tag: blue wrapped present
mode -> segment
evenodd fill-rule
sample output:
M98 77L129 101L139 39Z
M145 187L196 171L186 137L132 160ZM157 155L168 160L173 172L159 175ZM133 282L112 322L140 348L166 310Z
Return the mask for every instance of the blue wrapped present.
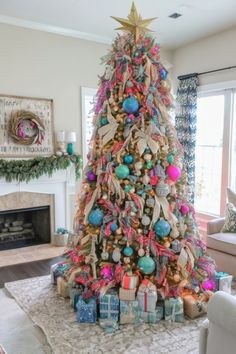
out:
M52 265L51 265L50 269L51 283L55 285L57 284L57 278L61 276L63 276L64 272L71 266L68 263L64 262L59 262Z
M121 300L120 303L120 324L129 324L138 322L139 309L139 305L138 301Z
M100 318L103 319L112 319L118 321L119 317L119 299L116 293L113 292L113 293L101 295L100 298L99 308L100 312Z
M83 299L82 296L80 296L76 306L77 307L77 311L76 318L78 322L83 323L96 323L97 317L97 303L96 298Z
M83 290L77 285L76 285L72 283L73 284L69 284L69 287L68 287L70 299L71 307L75 310L78 308L76 307L80 296Z
M158 303L157 301L157 306L155 312L150 312L148 316L148 322L154 324L160 322L164 317L164 301L159 301Z
M216 290L218 290L226 292L230 294L231 294L231 288L233 276L228 274L229 273L223 272L216 272L215 275L216 286Z
M177 298L173 298L165 299L165 303L164 301L165 307L165 319L166 321L177 322L183 322L184 320L183 302L182 298L178 297Z

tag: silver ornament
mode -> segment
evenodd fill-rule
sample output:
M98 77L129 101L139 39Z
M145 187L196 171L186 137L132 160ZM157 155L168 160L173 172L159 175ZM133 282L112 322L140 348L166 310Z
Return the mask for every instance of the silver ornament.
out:
M104 260L108 260L109 256L109 253L107 251L103 251L101 254L101 258Z
M144 215L141 220L142 225L146 226L150 224L151 221L149 217L150 216Z
M152 155L150 154L145 154L144 156L144 160L148 162L149 161L151 161L152 157Z
M145 250L142 248L141 247L138 251L138 255L139 257L143 257L145 254Z
M166 197L169 193L169 186L162 181L160 181L157 185L155 191L156 189L156 193L158 197Z
M112 254L112 258L114 261L115 262L119 262L121 258L121 253L119 248L117 248L119 247L115 248Z
M146 201L146 205L151 208L154 207L155 202L154 198L148 198Z

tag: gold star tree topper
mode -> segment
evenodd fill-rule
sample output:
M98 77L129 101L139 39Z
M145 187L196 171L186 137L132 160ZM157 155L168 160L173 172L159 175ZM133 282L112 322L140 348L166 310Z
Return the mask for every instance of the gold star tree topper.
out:
M156 19L156 17L147 19L142 19L141 15L139 15L135 6L133 2L131 8L129 16L128 14L128 19L126 19L110 16L118 22L123 26L115 29L118 30L122 30L126 32L129 32L134 34L137 40L140 34L144 34L148 32L152 32L151 30L146 27L152 22L152 21Z

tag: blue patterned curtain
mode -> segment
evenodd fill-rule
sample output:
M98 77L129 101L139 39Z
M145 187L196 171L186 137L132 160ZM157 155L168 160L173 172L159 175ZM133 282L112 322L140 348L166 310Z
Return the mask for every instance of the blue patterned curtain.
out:
M179 87L177 91L177 109L175 121L178 139L183 147L184 153L184 160L186 167L187 176L188 194L189 200L193 205L194 203L195 177L195 156L196 134L196 127L197 93L198 77L196 76L184 79L181 79L179 83Z

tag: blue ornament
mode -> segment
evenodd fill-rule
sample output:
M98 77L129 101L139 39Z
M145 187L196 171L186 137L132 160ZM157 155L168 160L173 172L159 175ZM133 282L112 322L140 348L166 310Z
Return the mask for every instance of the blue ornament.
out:
M155 269L155 261L149 256L143 256L145 257L141 257L138 261L138 266L143 274L152 274Z
M121 164L115 168L115 172L116 176L120 179L124 179L128 177L130 172L129 168L125 165Z
M108 122L108 121L106 117L102 117L100 120L101 126L103 126L109 123Z
M133 161L133 156L131 155L125 155L123 159L123 161L127 164L131 164Z
M162 67L160 71L160 75L162 79L162 80L166 80L167 78L168 72L163 68Z
M114 232L118 229L118 225L116 223L112 223L110 226L110 230L113 232Z
M102 224L103 219L104 215L103 211L97 208L97 209L92 210L89 215L88 218L89 225L90 224L94 226L101 226Z
M123 250L124 255L128 257L132 256L134 251L132 247L128 246L126 246Z
M126 124L130 124L132 121L128 116L125 121Z
M166 236L169 235L170 231L170 226L168 222L164 220L160 220L155 223L153 228L155 233L156 233L157 236L161 237L161 238Z
M138 110L139 106L139 104L136 98L132 96L130 97L125 99L125 101L123 103L123 109L126 113L130 114L136 112Z

